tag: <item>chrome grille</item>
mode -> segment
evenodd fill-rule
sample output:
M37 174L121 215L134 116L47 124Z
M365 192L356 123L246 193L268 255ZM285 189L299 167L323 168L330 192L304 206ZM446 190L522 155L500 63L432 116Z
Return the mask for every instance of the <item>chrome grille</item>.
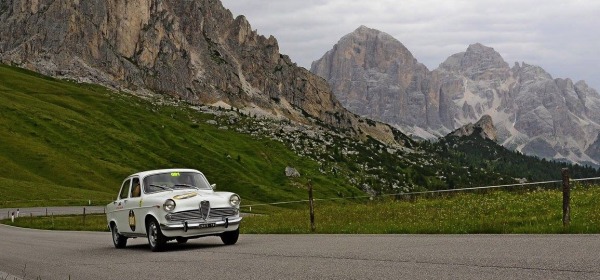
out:
M200 208L201 216L204 220L208 219L210 212L210 202L208 201L201 201L200 204Z
M222 218L232 216L234 216L238 214L238 210L236 208L230 207L228 208L211 208L211 218Z
M195 210L185 211L173 213L167 215L167 221L180 221L195 220L204 219L200 210L200 209ZM220 219L237 215L238 213L237 209L232 207L226 208L210 208L210 219Z

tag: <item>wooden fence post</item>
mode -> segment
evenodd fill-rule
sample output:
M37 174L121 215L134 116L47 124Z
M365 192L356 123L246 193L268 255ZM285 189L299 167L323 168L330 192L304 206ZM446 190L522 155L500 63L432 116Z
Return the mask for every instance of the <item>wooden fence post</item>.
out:
M84 206L83 211L83 226L85 226L86 214L86 209Z
M310 215L311 231L314 232L315 232L316 228L315 226L314 209L313 189L310 179L308 183L309 199Z
M563 227L569 227L570 225L570 187L569 170L565 167L562 171L563 194Z

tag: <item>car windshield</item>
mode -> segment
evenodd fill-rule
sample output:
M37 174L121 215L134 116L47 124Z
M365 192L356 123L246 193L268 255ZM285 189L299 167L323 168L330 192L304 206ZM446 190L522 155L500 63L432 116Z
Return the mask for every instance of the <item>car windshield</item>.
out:
M153 174L155 175L146 176L143 181L144 185L144 193L150 193L176 189L187 189L185 188L208 190L212 189L206 179L201 173L191 172L168 172L170 173Z

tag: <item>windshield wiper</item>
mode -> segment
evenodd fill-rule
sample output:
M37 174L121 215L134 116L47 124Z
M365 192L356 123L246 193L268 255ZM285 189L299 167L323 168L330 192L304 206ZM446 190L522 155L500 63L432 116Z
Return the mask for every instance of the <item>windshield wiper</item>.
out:
M147 185L150 187L154 187L159 188L165 190L171 190L173 189L166 186L151 184Z
M188 184L174 184L173 186L174 188L179 187L189 188L200 189L196 187L196 186Z

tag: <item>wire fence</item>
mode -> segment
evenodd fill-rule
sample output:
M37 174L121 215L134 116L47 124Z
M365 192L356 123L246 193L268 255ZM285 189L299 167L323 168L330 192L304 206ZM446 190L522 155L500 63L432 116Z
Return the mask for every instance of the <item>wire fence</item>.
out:
M478 190L484 190L521 187L522 188L533 186L537 186L553 184L561 184L563 180L553 180L551 181L546 181L497 185L473 187L425 191L409 192L405 192L386 194L370 195L346 197L324 198L315 198L314 201L331 201L340 200L363 199L368 199L376 197L396 197L429 194L436 194L462 192ZM0 205L4 204L13 203L49 202L82 202L83 204L92 205L92 201L94 205L103 205L108 203L111 201L103 201L81 198L77 198L75 199L71 199L21 200L10 200L0 201ZM260 206L273 206L300 203L308 203L310 199L305 199L303 200L298 200L277 202L242 205L239 207L246 208ZM600 177L593 177L589 178L570 179L570 182L580 182L600 180Z
M533 186L540 186L544 185L557 184L556 187L560 187L564 180L553 180L551 181L546 181L498 185L475 187L462 188L448 189L425 191L409 192L405 192L386 194L371 195L347 197L323 198L314 198L313 201L331 201L340 200L363 199L371 199L375 197L397 197L421 195L432 194L455 193L471 191L499 189L518 188L527 188ZM300 200L280 202L252 204L239 206L243 208L248 208L260 206L273 206L290 204L301 203L310 203L309 199L304 200ZM600 180L600 177L593 177L589 178L569 179L570 182L580 182Z

